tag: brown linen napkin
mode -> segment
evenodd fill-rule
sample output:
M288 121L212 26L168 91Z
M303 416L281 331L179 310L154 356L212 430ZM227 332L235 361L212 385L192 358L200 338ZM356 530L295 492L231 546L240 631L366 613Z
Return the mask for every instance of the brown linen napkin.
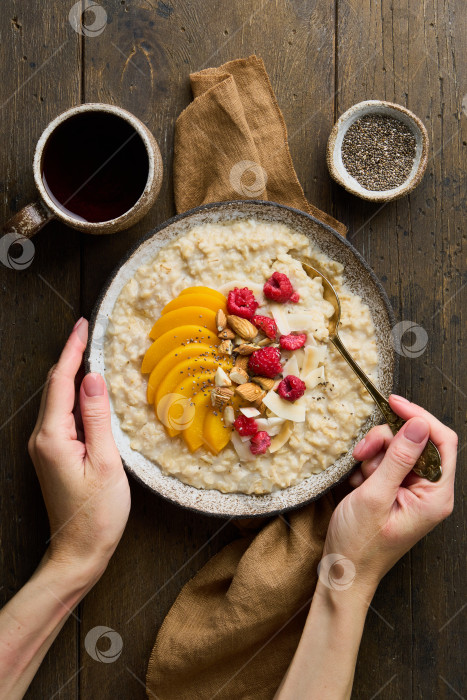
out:
M309 203L297 178L288 147L286 127L262 60L253 55L248 58L231 61L217 68L211 68L190 75L194 100L180 115L176 124L174 159L174 185L176 210L180 212L211 202L244 199L260 199L273 201L300 209L323 221L345 236L347 227Z
M299 511L272 519L255 535L245 527L240 529L242 536L213 557L181 591L160 629L148 664L147 697L171 700L272 700L298 643L317 580L317 569L334 503L330 494ZM194 100L177 119L174 164L174 183L177 212L208 202L250 198L272 200L301 209L328 223L345 236L346 227L308 203L296 176L288 149L286 128L262 61L254 56L190 75ZM238 175L245 166L244 177Z

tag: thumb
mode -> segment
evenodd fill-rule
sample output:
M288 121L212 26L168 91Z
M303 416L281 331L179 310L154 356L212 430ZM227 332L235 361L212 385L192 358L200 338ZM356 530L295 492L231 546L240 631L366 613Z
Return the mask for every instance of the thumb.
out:
M82 382L80 392L80 408L85 438L86 452L93 466L105 466L112 463L112 460L118 453L111 430L110 405L105 382L100 374L91 373L85 376Z
M402 482L412 469L425 446L429 436L429 425L425 420L419 417L414 417L409 420L391 441L383 459L380 465L367 481L368 486L375 490L381 496L387 495L389 500L393 500Z

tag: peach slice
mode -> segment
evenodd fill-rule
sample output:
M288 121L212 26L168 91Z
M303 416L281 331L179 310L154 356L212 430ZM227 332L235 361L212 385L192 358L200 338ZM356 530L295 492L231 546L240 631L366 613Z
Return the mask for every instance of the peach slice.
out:
M223 420L222 413L218 411L208 411L206 415L203 427L203 436L205 445L216 455L227 445L230 439L232 431L232 427L226 427Z
M220 308L226 313L226 301L224 298L223 302L219 302L215 297L207 294L197 294L188 294L179 296L168 303L161 311L161 315L163 315L174 310L189 306L196 307L201 307L204 309L210 309L215 312Z
M172 350L183 345L183 343L189 342L193 344L203 343L210 346L217 346L220 342L216 334L198 325L184 325L172 329L161 335L147 350L142 363L141 370L142 373L149 373L153 370L157 363L161 361L164 356Z
M213 333L216 333L215 312L207 308L192 306L188 306L168 312L159 318L154 325L149 335L154 341L168 331L172 330L180 326L187 325L198 325L202 328L206 328Z
M203 357L211 359L215 354L216 350L215 347L200 343L190 343L190 344L174 348L157 363L149 376L147 390L147 399L150 404L154 403L156 391L159 385L164 378L175 365L186 359Z
M190 423L184 430L182 434L184 440L189 450L193 453L204 444L203 435L203 427L207 413L212 410L210 391L211 385L197 393L193 398L193 404L195 409L193 418Z
M214 372L207 373L201 372L189 378L183 380L175 387L173 392L162 397L159 403L155 402L155 409L156 415L166 428L168 435L173 438L186 428L194 416L193 400L192 397L206 390L214 381ZM186 413L186 419L181 421L182 413Z
M193 286L185 289L181 292L179 296L182 296L190 294L208 294L218 300L220 304L226 304L226 297L220 292L211 288L203 286Z
M156 392L155 405L157 414L157 405L166 394L173 393L182 380L186 379L186 383L192 385L192 381L194 374L199 378L198 388L194 387L192 392L192 396L204 387L204 375L215 372L219 366L228 371L232 366L232 361L222 360L220 362L214 359L202 357L196 357L192 359L184 360L173 367L167 374L159 385Z

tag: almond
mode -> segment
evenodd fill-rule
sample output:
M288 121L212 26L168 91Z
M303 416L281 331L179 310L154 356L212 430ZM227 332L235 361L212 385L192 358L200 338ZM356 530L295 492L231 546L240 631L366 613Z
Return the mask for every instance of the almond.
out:
M251 340L257 336L258 332L255 326L246 319L238 316L232 315L228 315L227 320L228 324L233 331L244 339L247 340Z
M235 387L235 392L243 399L247 401L252 403L262 399L265 395L265 392L257 385L248 381L247 383L241 384Z
M232 406L227 405L224 410L223 416L224 420L224 425L228 427L232 426L235 420L235 416L234 409Z
M233 389L226 387L217 387L211 391L211 402L214 408L220 410L229 403L234 393Z
M252 381L258 384L262 389L266 391L270 391L274 386L275 382L275 380L270 378L258 376L252 377Z
M242 355L251 355L254 351L258 349L258 346L254 344L250 343L243 343L237 347L237 351Z
M238 355L237 356L235 360L235 366L236 368L240 368L245 371L247 371L248 366L249 358L248 356Z
M233 345L231 340L227 339L222 341L218 347L219 352L222 354L231 355L233 350Z
M270 345L274 342L272 339L268 338L263 338L258 344L259 347L262 347Z
M220 333L222 331L226 328L227 322L227 318L223 310L222 309L218 309L216 313L215 321L217 329Z
M232 340L236 337L234 332L230 329L228 328L223 329L217 336L221 339L228 339Z
M220 387L224 387L231 386L232 382L227 374L222 367L219 366L216 371L214 379L215 386Z
M243 384L249 381L249 376L247 372L243 369L239 367L234 367L231 371L229 375L230 379L237 384Z

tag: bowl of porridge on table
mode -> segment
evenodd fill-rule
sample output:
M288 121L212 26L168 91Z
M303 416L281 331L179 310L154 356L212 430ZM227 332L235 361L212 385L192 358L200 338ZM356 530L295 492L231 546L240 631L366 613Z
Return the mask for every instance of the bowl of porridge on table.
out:
M334 310L324 298L321 278L309 278L296 258L305 256L333 282L342 306L340 334L347 349L384 394L392 391L396 362L390 333L394 322L389 302L377 278L356 250L334 230L302 212L270 202L230 202L203 206L172 219L148 236L133 249L112 276L97 303L91 319L86 369L105 375L111 401L113 433L126 468L148 487L173 502L206 513L224 516L248 517L285 511L311 501L345 478L356 464L351 454L355 444L382 417L369 395L330 341L327 323Z

